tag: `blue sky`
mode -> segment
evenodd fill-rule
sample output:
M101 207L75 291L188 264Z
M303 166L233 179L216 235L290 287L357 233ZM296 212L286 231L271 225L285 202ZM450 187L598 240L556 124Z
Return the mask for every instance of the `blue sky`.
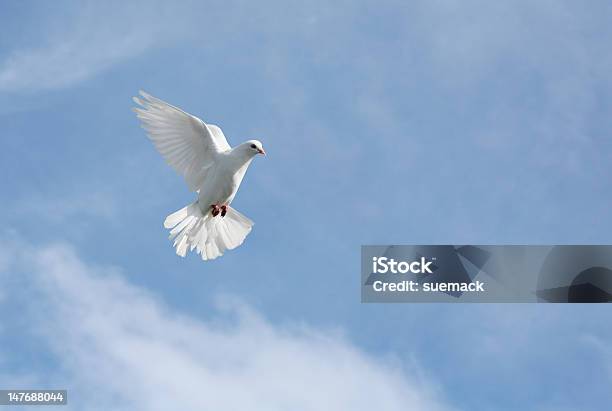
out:
M450 410L604 410L612 398L612 331L607 307L571 305L361 305L359 301L359 247L363 244L418 243L610 243L612 95L611 3L600 1L581 3L565 1L446 1L374 2L142 2L3 2L0 6L0 167L3 185L0 206L4 219L0 267L6 288L0 292L0 383L21 386L67 384L74 409L165 409L159 404L139 403L117 376L128 375L139 393L162 392L167 384L177 384L162 400L186 409L299 409L372 409L375 395L388 399L383 409ZM139 88L222 127L232 145L254 137L262 141L269 156L254 161L233 205L257 223L243 246L212 262L176 257L161 223L166 215L194 200L192 194L149 144L130 107ZM311 384L280 399L271 388L304 380ZM210 403L199 402L197 381L208 379ZM239 348L210 359L201 350L220 351L227 345ZM236 385L251 387L240 405ZM95 386L109 397L101 405ZM128 319L141 323L133 331Z

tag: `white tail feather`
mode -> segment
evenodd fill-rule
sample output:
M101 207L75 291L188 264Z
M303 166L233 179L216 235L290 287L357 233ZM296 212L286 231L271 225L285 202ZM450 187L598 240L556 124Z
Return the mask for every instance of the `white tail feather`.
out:
M227 213L225 217L213 217L210 212L203 214L197 202L195 202L169 215L164 222L164 227L170 230L170 239L174 239L174 246L178 255L184 257L188 250L194 250L201 255L203 260L213 259L222 255L226 249L233 249L241 245L253 226L252 221L231 207L227 207Z

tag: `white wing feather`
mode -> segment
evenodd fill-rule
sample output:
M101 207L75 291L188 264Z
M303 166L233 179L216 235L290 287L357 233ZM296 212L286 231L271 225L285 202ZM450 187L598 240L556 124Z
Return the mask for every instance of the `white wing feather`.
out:
M208 171L214 164L218 154L231 149L221 129L215 125L208 125L198 118L144 92L140 91L142 98L134 97L134 101L142 107L134 109L151 141L169 165L184 177L190 189L197 192L205 183Z
M227 145L227 142L226 137L225 137L223 132L219 126L212 124L206 124L208 128L212 133L215 139L221 141L225 141Z

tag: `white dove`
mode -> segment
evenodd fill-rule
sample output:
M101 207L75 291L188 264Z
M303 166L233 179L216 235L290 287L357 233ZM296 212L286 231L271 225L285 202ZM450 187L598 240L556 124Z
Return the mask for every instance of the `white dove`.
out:
M247 141L231 149L221 129L214 124L207 124L198 118L140 90L141 97L132 98L140 107L134 109L150 139L169 165L184 177L190 189L198 194L197 201L169 215L164 222L164 226L170 230L170 238L174 240L177 255L184 257L188 249L197 251L204 260L214 259L222 255L226 249L233 249L242 244L253 225L252 221L234 209L230 207L250 163L257 154L266 154L260 141Z

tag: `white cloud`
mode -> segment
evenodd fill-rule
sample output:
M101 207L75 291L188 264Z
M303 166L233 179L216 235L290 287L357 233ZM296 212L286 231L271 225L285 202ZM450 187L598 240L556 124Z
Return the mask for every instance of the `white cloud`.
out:
M392 357L376 357L363 352L336 333L303 326L279 326L271 324L250 309L230 299L222 299L226 304L214 318L195 319L174 311L149 292L128 283L118 270L86 265L69 246L57 245L38 248L12 240L1 241L3 254L12 260L7 269L25 284L24 291L4 304L23 304L28 317L28 333L41 339L60 364L61 372L52 378L37 377L41 383L66 381L73 409L187 410L372 410L449 410L431 384L421 377L411 377Z

